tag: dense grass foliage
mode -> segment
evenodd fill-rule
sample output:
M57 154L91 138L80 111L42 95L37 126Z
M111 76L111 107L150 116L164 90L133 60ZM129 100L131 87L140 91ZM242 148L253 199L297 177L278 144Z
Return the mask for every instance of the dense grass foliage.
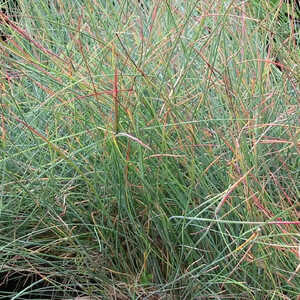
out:
M293 299L300 295L299 174L299 32L295 23L296 5L284 5L290 16L282 20L280 3L270 6L267 1L207 1L185 0L127 1L81 0L63 1L56 0L48 5L46 1L20 1L19 23L2 13L1 31L9 37L1 41L0 207L0 299L60 299L83 295L104 299Z

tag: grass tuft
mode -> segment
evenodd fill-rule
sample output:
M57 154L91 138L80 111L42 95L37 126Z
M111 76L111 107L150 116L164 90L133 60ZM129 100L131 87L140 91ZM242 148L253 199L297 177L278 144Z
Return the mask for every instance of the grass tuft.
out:
M98 299L265 299L293 299L300 295L299 177L299 54L299 12L297 6L274 1L251 1L241 3L237 1L79 1L72 1L21 1L18 22L9 15L1 12L1 30L7 38L1 42L0 203L0 279L0 299L60 299L86 295Z

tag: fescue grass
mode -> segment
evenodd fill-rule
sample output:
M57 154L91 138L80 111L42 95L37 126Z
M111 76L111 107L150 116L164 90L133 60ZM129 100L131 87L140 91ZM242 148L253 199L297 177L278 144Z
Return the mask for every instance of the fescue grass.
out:
M84 295L102 299L294 299L300 295L299 174L299 49L297 28L280 14L280 3L271 7L264 1L143 1L143 7L136 1L77 1L53 1L49 7L45 1L22 1L19 24L6 19L9 40L1 43L1 93L0 270L0 299L61 299Z

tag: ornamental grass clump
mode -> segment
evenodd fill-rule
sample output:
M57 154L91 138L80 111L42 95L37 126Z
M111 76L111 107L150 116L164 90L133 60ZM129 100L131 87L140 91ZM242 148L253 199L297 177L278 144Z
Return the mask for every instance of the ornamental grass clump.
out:
M0 205L0 299L59 299L88 296L98 299L228 299L294 299L300 294L299 255L299 139L298 108L299 58L298 29L281 18L281 6L269 6L267 1L240 2L234 1L89 1L21 1L17 20L1 12L1 30L7 38L1 40ZM296 5L287 5L292 16L298 13Z

